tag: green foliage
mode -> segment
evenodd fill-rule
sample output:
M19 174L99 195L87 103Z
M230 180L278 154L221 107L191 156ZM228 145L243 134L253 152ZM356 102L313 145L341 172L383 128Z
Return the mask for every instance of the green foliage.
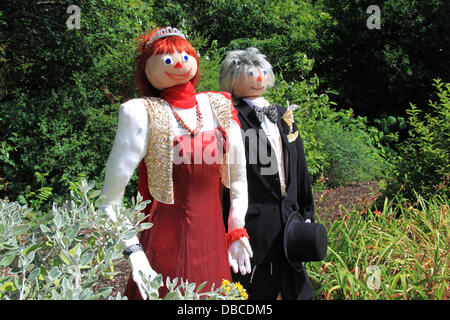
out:
M397 144L400 140L404 140L404 137L407 127L404 117L387 116L387 117L379 118L374 120L374 125L379 129L379 133L378 138L380 144L382 144L385 151L388 154L392 157L398 156L398 149Z
M448 281L449 275L448 255L449 249L449 211L448 198L436 196L427 201L418 195L416 207L411 206L408 201L398 198L397 203L386 199L382 209L365 209L360 212L356 211L348 212L333 222L328 228L329 247L326 257L322 262L307 263L307 269L312 281L316 299L387 300L401 299L408 300L438 300L445 299L450 289ZM324 222L330 225L330 220Z
M25 196L28 201L34 210L39 210L44 203L51 197L53 188L46 186L46 179L47 173L43 174L39 173L40 172L35 172L35 176L37 181L42 186L35 192L30 190L30 185L27 186L25 192Z
M282 105L295 104L300 107L294 111L297 126L304 142L305 154L309 170L314 182L325 179L329 187L336 187L355 182L374 180L382 176L382 172L386 165L383 155L382 147L375 138L378 134L378 130L373 127L368 127L366 119L362 117L355 117L351 109L338 111L333 108L334 102L330 100L328 95L334 92L319 93L319 78L315 75L309 79L299 82L289 83L283 80L268 93L269 100Z
M220 64L224 54L225 54L225 50L217 47L217 42L213 42L208 50L204 54L199 57L201 69L200 68L201 76L199 83L196 88L197 92L214 91L221 91L219 82Z
M95 208L88 195L94 185L102 185L107 157L114 137L119 104L138 95L133 85L136 38L154 27L172 25L186 30L190 41L200 53L202 75L198 91L219 90L218 76L220 61L228 50L256 46L271 62L279 81L266 97L279 105L296 104L295 119L304 143L309 170L315 182L328 178L328 186L334 187L353 182L376 179L387 173L384 193L391 199L398 195L398 204L384 203L383 212L371 210L363 217L356 213L333 224L330 229L330 254L325 262L309 264L318 298L392 299L396 298L441 299L447 290L448 269L444 261L449 245L442 241L448 238L449 124L449 24L445 22L450 3L444 0L423 1L389 0L381 3L381 30L369 30L366 26L368 1L344 0L297 1L235 0L178 1L104 0L77 1L81 11L81 29L70 29L66 27L67 8L73 1L26 1L2 4L0 13L0 198L15 199L19 202L0 201L0 264L3 268L0 280L0 297L4 299L95 299L109 297L110 288L95 291L93 285L101 276L114 276L113 266L121 258L119 240L124 235ZM238 286L227 284L200 295L198 286L176 279L165 279L170 292L165 298L219 299L244 297ZM375 265L381 273L382 285L378 291L370 288L370 265ZM425 105L429 97L431 79L445 79L434 83L439 100ZM137 179L135 174L126 190L125 203L136 193ZM132 203L133 209L118 209L127 217L138 215L139 207ZM163 283L162 277L148 280L149 292ZM353 111L373 117L377 128L369 126L366 118L354 115ZM404 118L403 112L410 100L422 105L421 110L412 103ZM62 201L68 187L73 195L68 201ZM406 199L416 200L420 208L410 207ZM88 185L82 179L95 181Z
M205 2L191 1L185 2L185 6L194 13L190 18L192 28L198 31L204 38L209 39L210 43L217 41L218 46L229 50L246 48L251 45L256 47L265 54L272 64L277 75L281 75L288 81L300 79L304 76L303 61L305 52L308 56L315 56L319 48L319 41L317 35L324 26L331 22L331 16L309 2L291 0L280 2L263 0L227 1L209 0Z
M103 211L97 211L91 201L99 192L92 192L93 183L89 184L83 181L76 192L71 192L72 200L59 204L54 203L47 221L39 225L31 224L28 219L30 214L42 214L15 202L0 201L0 247L1 257L0 266L3 270L0 280L0 298L5 299L54 299L58 300L63 299L75 300L108 298L113 288L104 288L96 293L93 288L101 276L110 277L114 275L114 265L122 256L121 240L143 229L145 225L129 225L126 221L136 214L137 224L145 217L138 213L145 205L145 201L129 210L121 210L117 223L111 222Z
M81 180L71 192L71 199L60 204L54 202L50 214L50 218L39 225L29 223L29 214L42 214L16 202L0 201L0 295L0 299L29 300L82 300L111 299L112 287L100 288L97 284L102 277L113 278L116 273L113 267L122 259L123 240L132 238L138 232L151 227L151 223L141 223L146 217L141 211L148 202L138 196L130 209L115 207L117 221L113 222L104 211L96 209L102 202L102 198L97 198L100 192L92 190L95 184ZM233 284L226 282L216 289L212 286L210 291L200 292L208 283L205 282L199 285L177 278L171 279L167 278L166 282L169 292L163 299L217 299L222 300L247 298L245 291L239 283ZM152 279L145 279L150 299L161 299L155 291L163 284L162 274ZM116 297L117 300L126 299L119 292Z
M70 1L27 1L20 3L9 3L0 10L0 100L0 198L17 199L38 209L62 197L70 182L82 177L94 181L100 186L117 124L117 110L120 103L137 95L133 83L136 37L157 26L173 25L186 30L190 41L199 50L202 76L198 87L198 91L219 90L218 77L220 61L228 50L256 46L266 55L280 81L267 97L282 106L288 103L300 105L295 115L305 146L309 169L315 180L328 176L330 187L355 181L378 178L388 163L381 160L401 156L396 143L403 140L403 122L394 110L405 106L404 101L427 99L429 78L441 73L444 79L448 78L448 25L444 17L449 2L438 0L429 2L385 1L381 6L382 30L368 30L366 26L368 1L334 0L304 1L290 0L281 2L261 0L230 1L218 0L196 1L93 0L80 2L81 29L68 29L66 23ZM369 126L366 119L354 115L352 109L357 114L376 112L378 130ZM137 192L137 174L131 180L125 194L125 203ZM424 166L420 171L434 176L446 174ZM36 172L46 174L45 186L35 179ZM332 97L339 105L329 100L329 94L341 93ZM434 177L429 181L440 186ZM383 110L394 111L389 116ZM310 76L313 69L317 75Z
M407 111L408 117L407 122L409 126L408 135L407 139L399 145L400 155L395 158L394 166L386 185L384 193L389 196L400 195L410 199L414 198L416 192L426 198L432 197L433 194L449 194L450 164L450 83L444 83L437 79L434 84L438 101L430 101L429 105L431 110L425 113L413 104Z
M426 104L432 89L431 85L432 79L441 78L447 81L450 77L450 70L447 65L450 60L450 26L447 22L450 9L450 1L442 0L425 1L389 0L376 2L367 0L322 0L322 9L331 15L333 23L325 25L318 37L321 49L316 56L316 72L320 75L324 85L337 90L340 94L337 101L341 107L351 106L357 113L377 118L381 115L403 115L410 101ZM366 23L370 15L366 11L370 5L378 5L380 9L381 29L368 30Z
M209 1L208 5L194 1L180 3L176 1L159 2L129 1L92 1L80 3L81 29L68 29L65 24L69 15L66 11L71 2L36 2L30 0L27 6L10 4L7 11L2 11L1 19L7 30L23 30L20 34L13 32L0 33L2 67L0 74L5 84L0 93L2 112L0 119L0 175L1 181L0 196L19 200L37 209L56 200L60 200L70 181L82 176L102 184L106 161L114 138L119 103L136 96L133 81L136 38L154 26L172 24L188 30L190 40L200 51L202 76L198 91L219 90L218 79L220 60L228 49L255 45L268 55L281 78L304 79L312 69L314 62L303 54L318 49L316 31L330 21L330 16L308 3L289 1L284 4L264 1ZM308 155L313 174L319 174L325 154L319 150ZM135 173L130 182L125 195L125 202L136 193L137 177ZM46 186L33 179L36 172L46 174ZM43 192L40 197L31 191L39 189Z
M324 95L318 95L316 91L320 80L316 77L300 82L295 82L289 83L285 81L280 81L267 95L270 101L287 107L287 103L299 105L301 107L294 112L297 126L303 141L308 169L311 175L318 177L323 170L327 156L323 149L322 141L318 141L315 130L316 121L323 119L324 114L321 112L330 105L324 101L329 99Z
M327 182L329 186L334 188L352 183L366 181L371 181L382 177L382 171L384 164L383 158L377 150L371 135L367 132L367 128L363 119L341 118L338 122L327 120L319 121L315 127L317 138L322 146L322 151L327 155L324 164L323 175L328 178Z
M56 200L67 187L67 182L81 175L100 183L103 179L103 172L115 132L119 103L137 95L133 87L134 66L133 62L136 38L154 25L152 19L151 1L92 1L80 3L81 29L68 29L65 24L70 14L66 13L67 7L74 3L67 1L57 3L29 1L27 5L10 3L7 10L2 12L2 22L8 31L0 33L0 43L8 44L2 52L7 61L0 69L0 79L4 79L6 84L0 92L0 103L2 111L0 118L0 175L3 181L8 183L8 189L0 188L0 198L7 196L11 199L26 198L26 188L37 190L40 184L33 180L35 172L47 173L47 183L54 189L50 200ZM127 195L136 194L137 179L134 175Z
M202 55L210 55L210 49L217 46L222 56L228 50L245 48L250 45L256 46L265 54L272 63L277 74L283 74L284 78L289 81L301 78L303 70L298 66L302 64L304 53L314 57L320 48L319 44L320 40L318 36L323 28L332 22L331 16L322 10L322 8L308 1L301 1L289 0L281 2L262 0L225 0L208 0L204 1L190 0L184 1L168 0L163 2L156 2L154 6L155 14L155 19L159 24L180 26L187 31L189 35L193 34L196 47Z

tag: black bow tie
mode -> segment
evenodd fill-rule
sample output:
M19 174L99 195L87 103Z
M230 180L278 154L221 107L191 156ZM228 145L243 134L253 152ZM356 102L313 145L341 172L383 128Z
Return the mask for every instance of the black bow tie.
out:
M269 119L271 121L275 124L278 120L278 111L275 105L272 104L267 107L264 107L260 108L255 106L254 109L256 115L261 123L263 122L264 115L266 115Z

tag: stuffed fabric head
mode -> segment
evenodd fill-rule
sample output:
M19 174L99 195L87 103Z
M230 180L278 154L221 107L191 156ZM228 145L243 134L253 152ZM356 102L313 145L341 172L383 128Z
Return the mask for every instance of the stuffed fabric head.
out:
M267 88L272 87L275 81L275 77L272 70L272 67L263 54L260 53L258 49L251 47L244 50L234 50L229 52L221 63L220 78L220 83L221 89L230 92L234 99L249 98L259 97L263 95Z
M196 51L186 39L182 33L170 27L153 29L147 34L140 37L140 44L138 50L138 55L135 60L137 67L135 78L136 84L141 95L146 96L159 96L159 93L165 89L190 82L196 87L200 77L198 56Z

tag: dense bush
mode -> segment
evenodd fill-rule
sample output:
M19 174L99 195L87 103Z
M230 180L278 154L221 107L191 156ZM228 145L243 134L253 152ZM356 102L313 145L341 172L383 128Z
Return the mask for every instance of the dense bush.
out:
M409 126L407 139L398 146L400 153L393 161L393 168L384 190L385 194L391 197L397 195L411 199L415 199L415 192L427 199L435 194L444 194L449 195L450 163L450 83L443 83L437 79L434 84L438 101L430 101L429 106L430 111L425 113L413 104L407 111L408 117L406 121Z
M138 232L150 227L151 223L140 223L146 218L141 211L147 203L138 197L130 209L120 208L116 210L117 222L112 222L104 211L95 208L102 202L100 198L93 202L100 192L92 190L94 183L87 184L84 180L71 193L71 199L62 203L54 203L48 219L39 224L33 223L32 216L43 214L18 203L0 200L0 299L77 300L111 299L112 288L98 286L99 280L103 277L113 278L116 273L113 267L122 259L123 239L130 239ZM145 279L147 284L146 291L151 299L247 299L247 294L240 284L225 281L219 287L206 292L199 292L209 284L205 282L201 284L190 283L181 279L164 279L159 275L153 279ZM166 297L159 297L157 290L164 282L170 290ZM115 299L124 299L119 292ZM127 223L134 220L134 224Z
M106 160L115 134L118 104L137 95L133 84L135 45L136 37L157 25L172 25L186 30L190 40L200 52L202 75L198 90L219 90L217 79L220 61L228 50L256 46L269 58L279 79L278 85L268 96L275 102L286 105L287 101L301 106L296 113L296 120L305 141L309 169L315 179L325 174L334 186L350 182L346 177L354 177L354 181L379 178L379 172L385 170L378 155L399 155L391 135L371 128L365 118L357 117L365 107L377 110L376 118L393 119L379 110L394 110L393 105L404 108L403 100L418 101L427 97L428 79L440 73L446 78L445 62L448 56L448 26L442 16L449 3L438 0L430 2L385 1L382 5L382 30L368 30L366 26L368 2L347 0L338 4L332 0L310 1L218 1L128 1L94 0L80 2L81 29L67 29L66 22L70 15L66 10L72 1L27 1L19 3L11 2L0 6L0 150L0 198L7 197L24 203L44 205L44 199L53 200L60 199L70 182L84 177L102 184ZM126 201L136 194L137 176L133 175L126 193ZM335 89L341 94L332 96L340 105L330 102L331 91L321 87ZM381 150L381 144L392 149ZM37 178L45 176L45 184ZM310 75L313 68L317 76Z
M328 187L336 187L351 183L372 180L382 177L387 165L381 145L377 139L379 132L376 128L368 126L365 118L354 115L352 110L334 110L335 103L331 101L328 93L318 93L319 79L315 74L309 79L299 82L290 83L282 81L274 87L268 95L271 100L282 105L295 104L299 106L294 112L296 124L303 139L308 169L315 183L319 179L327 181Z
M426 299L424 300L448 299L450 294L448 257L449 247L449 226L448 222L449 206L447 197L434 196L428 202L419 196L415 206L411 206L410 202L400 198L396 199L396 203L386 200L381 210L367 208L357 211L348 212L334 221L323 221L328 227L329 246L326 258L321 262L306 263L307 269L312 281L316 299L387 300L396 299L409 300Z
M383 145L385 153L393 157L398 156L398 142L404 140L407 133L407 127L406 123L405 118L400 116L396 117L391 115L391 116L384 117L378 118L374 120L374 124L379 130L378 141Z
M243 1L217 0L198 1L190 0L181 2L169 0L155 3L155 10L159 10L156 19L164 23L180 25L201 35L208 43L200 50L203 54L215 40L219 48L236 49L250 44L255 45L268 56L278 74L282 74L286 81L302 81L303 71L300 67L304 53L315 60L315 70L321 80L322 87L337 90L340 94L336 98L339 108L353 108L358 115L369 115L371 119L394 114L402 116L410 101L421 103L426 102L431 91L431 79L440 77L447 81L450 76L448 67L450 39L449 25L445 22L450 8L450 2L443 0L425 1L391 0L374 3L367 0L361 1L349 0L287 1L247 0ZM381 8L381 29L368 30L366 23L370 15L366 11L369 6L376 4Z
M135 41L138 36L153 26L151 2L136 1L131 4L127 1L92 1L79 3L81 20L80 29L67 29L65 22L71 15L65 11L73 2L38 2L29 0L24 3L9 3L2 9L0 43L5 45L1 61L0 77L5 84L0 90L0 102L2 113L0 117L0 176L2 180L0 198L21 199L22 204L27 198L26 189L37 190L41 184L34 179L36 172L47 175L47 182L53 189L52 200L63 194L68 185L67 181L81 176L101 183L107 157L111 148L116 126L119 103L133 97L136 93L133 87ZM128 197L136 194L136 176L130 185L132 192L127 193Z
M262 0L210 0L201 2L195 1L183 1L185 11L194 13L186 18L189 26L198 32L211 43L215 40L219 47L231 50L254 45L267 55L268 59L273 65L276 73L283 76L287 81L301 80L303 73L302 63L304 54L314 58L320 48L318 35L325 26L331 23L331 16L309 1L301 1L287 0L282 2Z
M411 101L425 106L432 91L432 79L439 78L450 82L450 69L447 64L450 59L450 26L447 22L450 9L450 2L446 0L420 1L398 0L375 1L363 0L321 0L322 10L331 15L333 23L324 25L319 42L320 49L316 56L316 70L325 86L336 90L341 94L335 99L342 108L352 107L357 114L370 115L371 119L392 115L405 115L405 110ZM371 13L365 12L370 5L376 5L380 7L381 29L367 29L366 23Z
M367 127L364 120L361 119L357 120L349 117L335 122L328 120L323 120L316 123L315 128L318 142L323 146L322 150L326 155L323 167L322 175L326 177L328 185L333 188L357 182L370 181L383 177L383 170L386 166L384 160L381 156L381 152L376 149L380 146L375 145L375 141L367 131ZM348 124L343 123L348 121Z
M124 218L133 216L138 207L130 210L121 215L117 223L111 223L105 213L97 211L90 199L93 195L92 190L93 184L88 185L85 181L80 187L78 192L72 192L72 200L59 204L55 203L48 218L39 225L32 223L32 216L43 214L16 202L0 201L0 251L1 255L0 266L3 270L0 280L0 298L5 299L76 299L95 299L106 298L110 295L112 288L105 288L95 293L93 288L102 276L110 277L114 275L114 265L122 256L120 243L123 238L136 233L133 226L127 226Z
M448 268L444 262L448 253L448 226L449 136L449 24L445 22L450 3L444 0L423 1L391 0L381 2L381 30L369 30L366 26L368 1L336 0L303 1L229 0L143 1L139 0L27 1L0 3L0 199L9 198L0 202L0 297L6 299L92 299L109 297L110 289L94 289L94 283L104 276L114 276L113 267L120 257L119 235L89 200L88 192L93 185L101 187L107 158L114 138L119 104L138 95L133 85L135 45L136 37L157 26L171 25L186 30L190 41L200 53L202 75L198 91L219 90L219 65L228 50L256 46L271 61L278 79L277 85L266 94L268 99L281 105L296 104L295 119L304 141L308 166L314 182L328 180L328 187L378 178L387 173L384 192L392 201L384 205L382 212L374 209L352 213L331 225L329 254L325 261L309 265L317 298L391 299L438 298L448 297ZM170 298L206 298L243 297L241 286L228 283L202 296L197 293L195 285L168 279L166 283L171 289ZM66 25L68 7L75 3L81 8L81 29L69 29ZM444 80L435 82L438 99L427 106L431 80L438 77ZM126 191L125 204L136 194L137 177L135 173ZM159 277L149 284L149 290L162 284L163 279ZM382 279L380 289L374 290L371 280ZM68 202L63 201L68 187L74 193ZM94 182L90 185L83 183L81 193L78 184L85 178ZM378 129L371 126L363 114L369 115ZM411 207L407 199L417 201L417 207ZM124 210L124 214L133 215L134 209Z
M208 28L203 24L211 19L225 18L232 7L228 2L212 2L207 7L194 1L191 7L175 2L159 3L136 1L130 4L126 1L92 1L80 3L80 29L68 29L65 24L70 14L66 12L70 2L37 2L29 0L24 5L10 3L2 9L0 38L2 63L0 78L5 85L1 87L0 98L2 113L0 120L0 196L32 205L47 206L53 201L61 199L70 182L81 178L94 179L99 187L103 180L105 165L114 137L119 103L136 96L133 86L135 38L158 24L172 24L187 28L190 41L199 49L203 76L198 87L198 91L219 90L217 78L221 59L228 49L257 44L273 63L280 76L302 79L312 70L313 60L305 58L302 50L315 47L315 30L329 19L309 4L291 1L284 6L274 3L232 2L241 9L235 11L227 24L213 24ZM311 170L318 173L321 169L319 151L309 156ZM136 194L137 178L135 173L126 191L126 201ZM216 38L219 25L233 29L233 33L219 32L232 38ZM249 19L253 22L260 21L264 26L255 23L249 30ZM261 13L267 14L270 19L260 20ZM242 18L246 23L230 23ZM45 183L35 177L45 175ZM239 36L243 38L222 46ZM187 14L199 10L199 15ZM279 30L278 35L268 30Z

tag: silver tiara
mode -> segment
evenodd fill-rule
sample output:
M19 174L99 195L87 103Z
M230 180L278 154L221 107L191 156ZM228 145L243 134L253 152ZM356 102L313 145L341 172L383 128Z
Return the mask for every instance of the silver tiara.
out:
M178 36L183 38L186 39L185 35L180 31L175 28L173 28L169 26L170 27L163 28L161 29L153 35L150 38L145 44L144 48L145 48L149 45L156 40L160 38L172 36Z

